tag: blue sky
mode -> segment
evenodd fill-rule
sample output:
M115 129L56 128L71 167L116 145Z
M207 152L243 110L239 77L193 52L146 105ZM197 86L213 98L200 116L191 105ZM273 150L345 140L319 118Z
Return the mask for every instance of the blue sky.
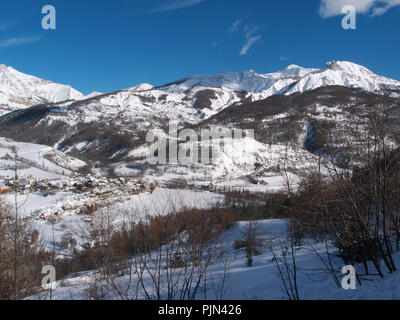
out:
M195 74L211 74L223 71L242 71L252 69L260 73L273 72L292 64L308 67L323 67L328 60L348 60L364 65L377 73L400 80L400 0L228 0L34 0L3 1L0 13L0 63L12 66L18 70L57 82L70 84L78 90L87 93L94 91L109 92L145 82L155 85L159 85ZM343 30L341 23L343 16L340 11L340 4L353 4L358 11L357 20L357 30ZM49 4L55 6L57 13L57 30L42 30L42 7Z

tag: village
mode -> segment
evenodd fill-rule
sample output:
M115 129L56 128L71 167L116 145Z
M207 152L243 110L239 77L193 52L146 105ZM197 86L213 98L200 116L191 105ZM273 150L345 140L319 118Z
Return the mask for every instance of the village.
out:
M41 219L47 221L52 221L58 216L68 213L75 213L90 216L96 211L119 200L122 197L139 194L145 192L153 192L156 187L156 183L142 183L141 181L130 178L118 178L96 177L92 175L81 176L77 174L72 177L66 177L54 180L46 179L41 180L35 179L32 176L22 177L15 179L4 179L0 185L0 194L4 196L11 194L15 194L22 198L34 194L44 198L55 196L59 193L64 193L70 198L79 199L79 201L67 201L67 196L64 204L49 213L51 209L41 210L33 214L37 219ZM92 221L88 217L87 222Z

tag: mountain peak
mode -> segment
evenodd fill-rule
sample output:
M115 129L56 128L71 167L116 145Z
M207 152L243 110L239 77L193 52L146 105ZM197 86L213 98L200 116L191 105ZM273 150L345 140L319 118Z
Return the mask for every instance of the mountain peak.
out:
M342 70L342 67L341 67L339 62L337 61L329 61L331 62L327 62L326 67L328 69L336 71L341 70Z
M54 83L31 75L25 74L9 66L2 64L0 66L0 106L5 107L7 111L12 111L16 109L25 108L36 104L47 103L55 103L70 100L76 100L83 99L84 95L79 92L68 85Z
M375 74L372 71L361 65L352 62L346 61L331 61L326 64L327 68L328 69L336 71L344 71L350 73L362 73L368 75L370 75Z
M128 88L127 90L132 91L138 92L142 91L146 91L150 90L154 88L151 84L146 83L142 83L133 87Z

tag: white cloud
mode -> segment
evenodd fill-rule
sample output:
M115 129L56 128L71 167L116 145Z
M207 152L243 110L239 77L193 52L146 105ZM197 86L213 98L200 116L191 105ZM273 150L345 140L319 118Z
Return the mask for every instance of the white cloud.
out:
M36 42L41 40L41 37L39 36L35 36L37 37L18 37L10 38L0 41L0 48L6 48L15 46L20 45L28 44Z
M372 15L374 16L381 15L387 12L389 9L400 5L400 0L387 0L385 5L380 7L374 7L372 11Z
M357 13L362 13L367 14L369 13L373 16L381 15L391 8L400 5L400 0L321 0L320 11L320 15L325 18L341 15L342 8L347 5L353 5L356 9Z
M287 61L291 59L291 58L283 56L281 56L280 59L280 61Z
M213 42L211 46L213 47L217 47L218 46L218 42Z
M250 49L256 42L262 38L261 35L257 35L259 36L256 36L248 38L247 39L245 44L241 50L240 55L246 55Z
M243 30L244 33L246 38L246 41L244 45L241 50L240 55L246 55L252 46L263 37L259 34L260 35L253 35L256 33L262 28L262 26L252 25L246 25Z
M255 25L243 25L244 20L243 19L239 19L235 21L232 24L229 29L229 33L232 33L239 32L240 35L245 38L245 43L244 43L240 52L240 55L246 55L253 45L258 41L262 39L262 35L258 32L263 28L263 26Z
M166 4L158 7L151 11L151 13L158 13L170 11L173 11L189 7L203 2L207 0L173 0L175 1L170 1Z

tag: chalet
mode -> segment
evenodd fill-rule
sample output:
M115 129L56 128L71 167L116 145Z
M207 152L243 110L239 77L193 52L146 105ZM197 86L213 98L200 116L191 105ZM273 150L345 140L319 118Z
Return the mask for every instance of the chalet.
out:
M7 186L1 186L0 189L0 194L6 194L10 192L10 188Z
M22 194L26 195L32 193L31 185L26 185L23 187Z
M39 188L41 192L45 192L49 190L49 186L48 185L44 183L40 183L39 186Z

